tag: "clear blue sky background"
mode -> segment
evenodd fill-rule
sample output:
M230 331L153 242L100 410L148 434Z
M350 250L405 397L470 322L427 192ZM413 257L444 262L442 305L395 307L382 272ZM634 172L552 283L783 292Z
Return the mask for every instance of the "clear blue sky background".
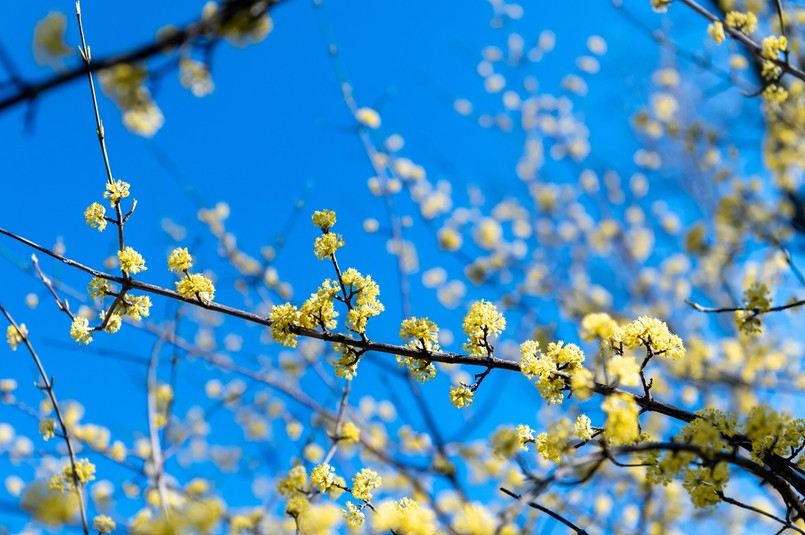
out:
M213 239L196 219L198 204L228 203L232 213L228 223L242 249L257 255L260 247L280 237L297 200L304 195L305 208L276 264L281 276L293 281L298 301L332 273L311 254L315 230L307 221L313 209L328 208L339 212L338 229L348 240L341 261L379 280L388 315L370 325L370 334L394 342L401 313L393 257L384 253L386 235L365 235L360 227L367 216L386 221L384 201L369 194L365 182L372 172L341 96L311 2L289 0L273 10L274 30L264 42L241 50L224 44L216 51L213 69L215 92L200 100L180 86L174 73L164 76L153 93L165 116L165 125L151 141L125 131L117 108L103 96L100 101L114 175L132 183L132 196L140 201L127 230L127 241L145 255L149 269L141 279L166 286L173 284L162 260L173 243L159 227L164 216L188 228L188 239L200 267L220 268ZM519 137L479 128L473 119L457 115L451 105L457 97L472 99L478 109L499 110L498 95L487 95L475 69L484 45L505 46L505 32L489 29L490 5L483 1L343 1L327 3L327 14L360 105L379 108L384 123L378 135L401 134L406 143L402 154L425 166L430 178L450 181L458 204L466 201L466 185L478 184L491 204L519 188L513 169L523 145ZM83 209L102 195L105 179L86 82L81 80L42 96L32 109L23 104L0 116L0 225L48 247L63 239L68 256L97 267L117 247L110 232L99 234L84 225ZM589 124L595 161L634 172L631 154L639 145L631 133L628 117L648 100L651 73L663 55L656 44L617 13L608 2L524 2L525 16L510 26L532 44L545 29L557 33L556 50L530 70L545 91L560 94L559 82L586 50L587 36L600 34L610 45L599 73L588 77L590 95L575 101L578 115ZM62 399L79 399L87 409L87 420L97 420L125 438L145 424L144 369L70 346L67 317L59 316L36 280L5 261L0 262L0 301L29 327ZM164 24L182 25L198 17L203 2L140 2L133 4L87 0L82 3L87 37L95 57L104 57L150 41ZM78 43L72 2L17 2L0 20L0 42L26 80L40 80L52 72L35 64L30 50L34 24L53 9L68 14L67 42ZM414 314L434 317L460 337L461 312L444 311L413 275ZM406 236L419 243L422 269L441 265L455 275L463 268L456 259L438 252L432 234L417 225ZM0 377L18 378L21 397L35 403L30 364L23 353L0 354ZM185 408L202 400L205 372L190 368L178 403ZM701 44L705 24L697 18L682 18L673 35L694 47ZM511 390L524 418L534 418L535 392L527 386ZM257 332L228 321L245 339L249 355L265 351L276 358L277 347L261 348ZM88 280L46 260L47 272L81 290ZM661 19L641 0L631 9L651 27L677 19ZM30 251L3 237L0 248L6 258L26 261ZM571 168L549 163L546 179L576 182ZM152 340L128 334L134 352L146 357ZM31 291L43 297L38 310L25 309L22 299ZM505 379L494 378L479 402L505 388ZM217 301L238 305L238 297L221 284ZM359 395L379 393L360 376L355 385ZM33 426L1 406L0 419ZM90 348L114 347L118 340L101 337ZM496 299L488 291L471 290L470 297ZM445 410L455 411L444 403L445 385L435 395ZM217 272L222 281L232 280L232 270ZM159 297L155 317L167 313ZM156 157L166 154L170 169ZM401 213L414 213L403 201ZM1 488L0 502L11 501Z

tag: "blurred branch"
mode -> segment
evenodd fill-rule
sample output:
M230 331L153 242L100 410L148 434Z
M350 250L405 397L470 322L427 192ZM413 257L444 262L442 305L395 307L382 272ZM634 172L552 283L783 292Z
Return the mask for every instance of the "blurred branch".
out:
M0 112L23 102L32 103L42 94L72 82L86 75L122 64L135 63L198 40L210 40L209 35L214 33L228 22L240 11L262 3L266 4L267 11L283 0L229 0L221 4L221 9L209 18L201 18L179 29L166 33L152 42L129 51L95 60L90 64L85 64L38 82L28 83L17 77L12 77L12 82L16 90L0 99ZM214 36L214 41L222 38L219 36Z

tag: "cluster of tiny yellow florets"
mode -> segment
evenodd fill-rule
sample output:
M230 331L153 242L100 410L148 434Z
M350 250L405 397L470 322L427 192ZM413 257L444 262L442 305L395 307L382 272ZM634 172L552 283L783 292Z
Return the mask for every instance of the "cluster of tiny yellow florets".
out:
M745 427L745 433L752 442L752 458L763 465L767 456L774 454L782 456L787 456L794 452L801 452L805 446L805 419L794 419L784 413L780 413L766 406L757 406L752 408L747 417ZM805 465L805 458L800 456L798 462L800 466Z
M530 379L536 378L536 385L544 399L550 404L561 403L567 386L565 377L558 372L562 372L572 377L583 369L584 354L578 346L561 342L549 343L546 352L542 352L537 341L530 340L521 344L520 348L521 356L520 367L523 374Z
M347 295L347 300L350 304L346 322L347 328L359 334L365 333L366 325L369 318L379 315L384 310L384 306L378 299L380 290L378 285L369 275L364 276L353 268L349 268L342 274L341 279Z
M720 21L713 21L708 27L708 34L715 43L719 44L725 40L726 36L724 30L723 23Z
M71 337L79 343L88 344L92 341L92 329L89 325L89 321L86 317L75 316L72 322L70 332Z
M412 535L424 535L438 532L436 521L436 515L434 511L409 498L403 498L397 501L387 501L380 504L376 509L372 519L372 530L377 533L386 532L402 533Z
M51 418L45 418L40 421L39 426L39 432L42 436L43 440L47 441L50 439L55 437L56 427L56 423L55 419Z
M26 327L24 323L16 327L13 325L8 325L6 334L7 338L7 342L11 349L15 351L20 343L22 343L27 336L28 332Z
M260 2L245 5L237 10L230 10L227 17L221 17L220 25L213 30L219 35L235 46L242 47L262 41L273 30L273 22L268 13L267 2ZM221 8L217 2L209 1L204 6L202 12L203 19L208 20L217 15Z
M735 311L735 321L740 331L747 333L760 333L762 330L762 320L759 316L769 311L772 301L768 287L764 283L755 282L744 291L744 300L743 298L744 309Z
M354 476L352 482L353 483L351 492L354 497L365 502L370 502L373 496L372 491L380 487L382 483L382 478L374 471L368 468L364 468Z
M175 248L168 257L168 266L170 271L182 275L182 279L175 283L176 289L179 294L186 299L197 299L206 305L210 303L214 300L215 288L213 282L207 277L201 274L195 273L190 273L189 270L193 263L192 257L186 248Z
M53 492L63 493L65 489L70 489L75 488L76 482L80 485L85 485L86 483L95 479L95 465L91 463L88 459L75 460L75 471L70 463L64 466L62 473L53 475L48 484L48 488Z
M547 432L543 432L538 435L535 440L537 452L545 459L555 462L561 462L572 453L572 439L575 434L574 428L569 419L564 418L549 425Z
M336 251L345 244L343 237L339 234L330 233L330 228L336 224L336 216L335 212L329 210L315 211L312 218L314 224L321 229L322 235L316 238L314 245L314 253L319 260L333 257Z
M495 305L485 300L481 300L473 303L463 322L463 329L469 340L463 345L463 349L474 356L492 356L492 347L490 343L490 338L501 334L506 327L506 321L502 314L498 311Z
M726 14L725 21L726 25L742 32L743 34L748 35L752 34L756 29L758 20L755 14L750 11L745 13L736 11L731 11Z
M358 354L348 345L337 343L333 345L335 351L339 356L334 363L336 376L349 380L352 380L357 374L357 369L360 358Z
M582 318L580 335L583 340L591 340L598 339L604 341L609 341L618 329L618 323L607 313L591 313Z
M788 41L785 35L777 36L772 35L763 39L761 43L762 48L760 53L763 59L761 76L769 82L764 89L763 94L766 101L770 103L778 104L782 103L788 99L789 93L783 86L778 83L782 73L781 67L776 63L780 54L787 52L788 46Z
M620 328L613 336L614 343L630 349L642 346L651 351L651 355L660 356L672 360L677 360L685 355L685 349L680 337L670 332L665 322L647 316L643 316Z
M299 318L299 311L294 305L287 303L280 305L274 306L269 316L271 323L270 327L273 339L283 345L290 347L296 347L297 343L297 335L291 331L291 327L297 325Z
M320 327L325 330L334 329L337 324L335 319L338 315L334 308L334 301L341 290L340 285L336 282L326 279L317 291L308 298L299 310L299 326L310 329Z
M619 445L630 444L636 442L640 437L640 430L638 420L640 410L633 397L627 394L618 393L607 396L601 406L602 410L606 415L604 432L605 436L612 444Z
M407 347L425 352L440 351L438 340L438 326L432 321L427 318L419 318L413 317L403 321L400 330L400 335ZM402 356L398 355L396 359L400 366L406 366L414 379L421 382L433 379L436 374L436 367L426 359L421 359L409 356Z
M458 386L451 386L449 393L450 403L460 409L463 408L467 408L472 405L474 398L474 393L467 385L460 385Z
M534 431L527 425L519 425L513 429L507 426L499 429L491 436L490 441L493 453L497 456L503 458L510 458L520 451L528 451L530 444L536 442L533 435Z

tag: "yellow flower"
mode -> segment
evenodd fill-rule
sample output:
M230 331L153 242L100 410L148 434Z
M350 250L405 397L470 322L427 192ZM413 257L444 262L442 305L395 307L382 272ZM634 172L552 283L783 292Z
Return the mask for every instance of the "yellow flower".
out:
M320 492L325 492L334 484L335 476L335 468L326 463L324 463L317 466L312 470L310 478L311 484L319 487Z
M757 18L755 14L751 12L743 13L735 11L731 11L726 14L725 21L727 25L740 31L746 35L752 34L755 30L757 26Z
M571 439L573 433L570 421L564 418L549 425L548 431L539 434L536 439L536 448L539 454L547 460L559 463L572 452Z
M0 393L6 395L11 393L17 389L17 384L16 380L12 379L0 379Z
M346 503L347 509L341 509L342 513L346 521L348 527L358 527L363 525L365 519L365 515L361 512L363 507L357 508L352 502L348 501Z
M493 303L483 300L472 303L470 310L465 317L463 324L463 329L470 339L463 345L463 349L474 356L482 356L487 355L491 356L491 347L489 343L489 338L501 334L506 327L506 322L504 317L497 309Z
M117 180L112 183L107 183L105 192L103 197L110 199L110 203L113 208L117 206L122 198L128 197L130 193L129 190L130 184L121 180Z
M152 304L149 296L134 296L128 295L120 303L116 311L116 313L124 314L138 321L143 317L148 317L150 314L150 308Z
M56 423L55 419L51 418L46 418L41 420L39 424L39 431L45 441L55 437L55 429Z
M34 29L34 38L33 43L35 60L40 65L58 66L62 64L62 58L71 55L74 50L65 43L66 16L59 12L51 12L44 18L37 23Z
M285 346L292 347L296 347L297 343L296 339L297 335L291 332L290 328L298 323L299 313L296 307L289 303L274 306L269 316L270 321L272 322L270 327L272 334L274 340Z
M320 227L323 232L327 232L330 228L334 226L336 222L336 214L334 211L326 210L320 211L315 211L312 217L313 224L318 227Z
M18 326L18 328L13 325L9 325L6 332L7 338L7 342L11 349L15 351L18 345L23 342L26 337L27 337L28 331L24 323Z
M352 306L347 315L346 327L357 333L364 333L368 319L378 315L384 310L384 306L377 298L380 291L379 286L369 275L365 277L353 268L348 268L342 275L341 279L349 295L353 295Z
M577 417L575 424L575 428L577 436L582 440L586 441L592 439L593 430L591 426L591 421L589 417L583 414L582 414Z
M341 247L345 245L345 243L341 235L332 233L326 233L316 238L314 245L314 255L320 260L330 257Z
M645 316L641 317L619 329L612 338L617 342L621 342L625 347L632 349L642 345L651 348L654 354L673 360L677 360L685 355L685 348L680 338L669 331L666 323L658 319Z
M597 338L605 341L610 339L618 328L617 324L607 313L592 313L586 315L582 320L581 326L582 330L580 336L585 340L593 340Z
M618 445L630 444L638 440L640 436L638 420L639 412L639 408L631 396L624 394L612 394L605 399L601 406L602 410L607 414L604 433L611 443Z
M289 497L298 492L302 491L307 479L307 473L303 465L297 465L290 470L288 476L280 480L277 485L278 491L282 496Z
M99 297L102 297L112 291L112 286L106 279L95 277L90 282L88 286L88 290L89 296L92 299Z
M171 253L168 259L168 264L170 271L177 273L185 272L192 267L192 258L187 249L188 248L176 248Z
M367 107L361 107L355 114L356 120L361 124L371 129L378 129L381 124L381 118L377 111Z
M194 60L188 57L181 57L179 64L179 79L183 87L190 89L194 96L198 97L202 97L212 92L214 88L214 84L210 75L209 68L205 63Z
M714 21L709 25L707 30L708 34L711 38L716 44L721 44L725 40L726 36L724 30L723 25L721 21Z
M358 442L360 439L361 430L354 423L350 422L346 422L343 426L341 432L341 438L346 442Z
M617 383L623 386L636 386L640 385L640 366L633 356L615 355L608 360L606 364L607 375L608 374L617 381Z
M786 36L776 36L772 35L762 40L761 44L762 48L761 52L761 56L769 60L773 60L778 58L780 52L782 52L786 50L788 46L788 42Z
M177 292L185 298L188 299L198 298L202 303L209 304L214 299L215 287L210 279L200 274L190 274L181 280L175 283Z
M70 331L71 337L79 343L88 344L92 341L92 330L89 326L89 322L87 318L76 316L74 316Z
M80 483L84 484L95 479L95 465L91 463L88 459L80 459L75 462L75 472L71 464L65 465L63 469L63 481L67 484L73 486L74 484L74 474Z
M148 269L145 266L145 261L139 253L131 247L126 247L117 254L120 264L121 271L131 274L135 274Z
M380 487L382 483L382 478L374 471L365 467L353 477L353 484L352 493L355 498L368 502L372 499L372 490Z
M107 222L105 218L105 207L94 201L85 211L84 214L86 220L86 224L93 228L97 228L98 231L103 231L107 225Z
M450 398L450 403L460 409L471 406L474 398L474 394L472 390L463 385L459 386L451 386L449 394Z
M105 515L99 515L93 518L93 529L97 530L99 534L105 534L112 533L116 528L116 523L109 517Z

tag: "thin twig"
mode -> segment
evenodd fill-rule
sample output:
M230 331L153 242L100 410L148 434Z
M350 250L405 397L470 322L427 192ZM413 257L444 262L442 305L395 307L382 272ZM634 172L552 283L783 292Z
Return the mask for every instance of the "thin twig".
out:
M567 526L579 535L588 535L587 531L577 526L554 511L535 502L527 502L528 505L533 508L543 512ZM505 494L516 499L520 500L521 496L507 489L500 487L499 490Z
M53 379L48 376L38 355L26 334L21 330L8 311L0 303L0 310L22 339L33 359L39 372L42 382L41 388L47 393L56 415L62 432L62 436L67 448L71 466L72 480L78 501L84 535L89 535L89 530L83 493L82 491L83 485L79 477L76 462L75 453L68 429L60 409L53 386Z

